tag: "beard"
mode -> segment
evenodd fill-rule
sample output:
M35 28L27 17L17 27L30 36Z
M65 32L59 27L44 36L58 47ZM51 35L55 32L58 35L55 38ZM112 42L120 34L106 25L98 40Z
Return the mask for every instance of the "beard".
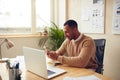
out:
M73 36L67 36L66 38L70 40L75 39L75 37Z

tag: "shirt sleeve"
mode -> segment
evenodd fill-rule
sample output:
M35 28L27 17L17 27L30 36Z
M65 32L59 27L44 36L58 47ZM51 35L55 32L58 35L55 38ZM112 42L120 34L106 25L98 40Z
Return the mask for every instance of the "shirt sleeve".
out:
M57 50L56 51L57 54L62 55L66 52L66 48L67 38L62 44L60 48Z
M89 40L87 40L83 42L83 47L82 45L81 52L80 51L79 56L73 57L60 56L58 57L58 61L59 61L64 64L68 64L69 66L82 67L86 67L90 59L94 54L95 50L95 46L93 41Z

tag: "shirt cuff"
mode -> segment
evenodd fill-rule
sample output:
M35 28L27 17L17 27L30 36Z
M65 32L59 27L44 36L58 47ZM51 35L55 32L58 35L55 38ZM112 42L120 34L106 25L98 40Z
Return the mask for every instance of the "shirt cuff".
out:
M58 56L57 60L61 63L62 63L62 60L63 56Z

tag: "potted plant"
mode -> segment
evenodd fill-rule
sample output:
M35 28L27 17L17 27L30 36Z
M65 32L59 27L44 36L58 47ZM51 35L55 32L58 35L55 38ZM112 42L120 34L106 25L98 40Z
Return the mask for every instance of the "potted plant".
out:
M48 31L50 42L49 43L53 46L52 50L57 50L61 45L65 39L64 33L62 29L61 29L53 22L51 22L51 25L49 29L49 33Z
M44 47L46 47L47 49L50 49L50 50L57 50L61 45L65 39L64 33L63 30L61 29L54 22L51 22L51 24L50 27L47 30L48 31L48 36L47 37L42 38L39 40L39 45L41 45L42 44L42 47L43 47L43 44L44 44ZM44 43L43 43L44 42Z

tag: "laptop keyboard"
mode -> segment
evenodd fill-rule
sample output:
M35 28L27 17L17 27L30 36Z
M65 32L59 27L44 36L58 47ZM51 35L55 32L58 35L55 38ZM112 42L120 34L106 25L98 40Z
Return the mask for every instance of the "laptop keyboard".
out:
M47 70L48 74L48 76L54 74L56 72L50 71L52 70Z

